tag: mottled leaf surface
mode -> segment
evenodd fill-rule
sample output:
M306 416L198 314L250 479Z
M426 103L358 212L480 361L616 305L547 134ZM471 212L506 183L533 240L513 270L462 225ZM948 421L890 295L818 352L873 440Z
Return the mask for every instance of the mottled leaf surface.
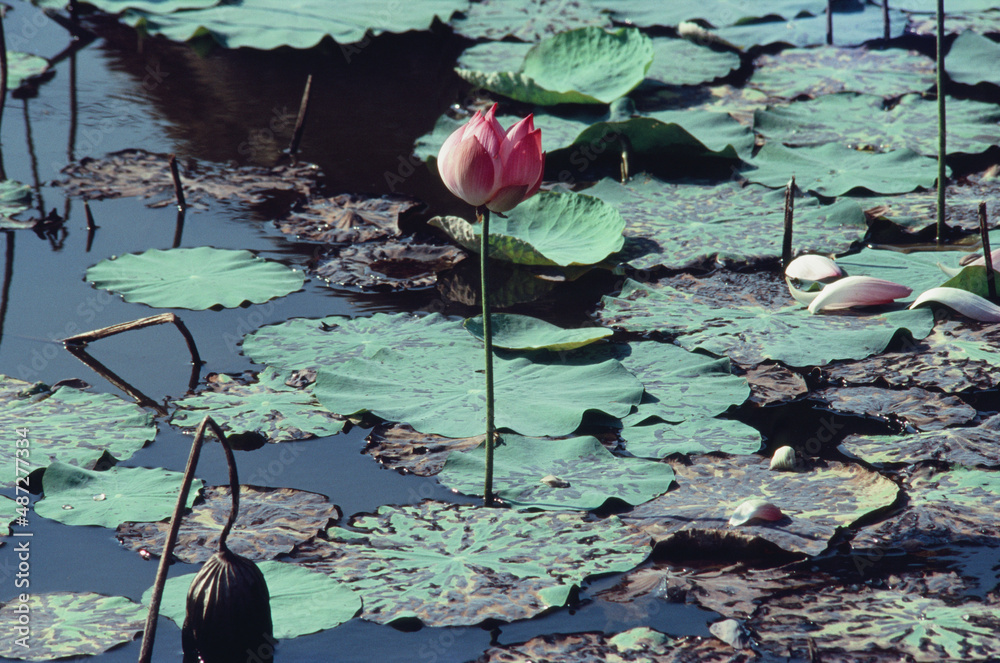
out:
M20 227L21 223L8 218L29 209L32 201L32 188L15 180L0 180L0 229Z
M288 488L266 488L244 485L240 487L240 512L226 545L235 553L255 561L267 560L292 551L295 546L309 540L341 516L339 511L324 495ZM173 554L177 560L187 563L202 563L208 560L218 548L218 537L228 518L232 504L229 486L215 486L204 489L203 499L184 517ZM117 539L131 550L145 549L156 556L162 553L170 522L153 523L125 523L117 529Z
M417 505L380 507L377 513L354 516L349 523L356 529L331 528L327 533L330 541L318 540L302 548L289 560L324 572L361 595L364 603L362 618L381 623L417 618L426 626L474 625L488 619L511 621L532 617L548 608L565 604L573 586L581 584L589 575L626 571L643 561L649 553L649 537L621 523L615 516L592 522L577 514L548 512L525 514L519 512L425 501Z
M385 196L374 198L351 194L341 194L331 197L313 198L302 208L276 223L280 230L299 239L327 244L363 242L399 236L398 220L400 215L415 206L416 202L407 198Z
M882 435L850 435L843 440L842 445L844 449L870 463L916 463L924 461L938 461L968 467L983 466L997 468L1000 464L1000 445L996 444L1000 436L1000 415L994 415L977 426L925 432L909 435L886 436Z
M769 20L725 27L716 31L717 36L743 49L748 49L775 44L789 44L796 47L819 46L826 42L826 18L824 9L811 16L798 17L793 20ZM880 8L873 5L848 3L851 11L834 11L833 17L834 33L834 44L838 46L855 46L871 40L882 39L884 34ZM891 37L899 37L904 33L907 22L906 14L890 6Z
M650 0L618 0L613 3L607 3L612 16L617 20L643 27L663 26L674 27L683 22L701 19L716 27L747 22L751 19L763 18L769 15L776 15L790 20L802 13L818 15L825 11L826 4L821 0L771 0L751 4L737 0L674 0L668 4Z
M411 473L421 476L431 476L440 472L448 456L454 451L462 451L476 448L485 438L485 434L468 438L448 438L443 436L420 433L405 425L395 424L381 424L372 431L367 438L366 452L387 468Z
M61 592L39 594L32 592L27 603L30 609L30 636L26 637L27 648L17 644L15 637L22 613L15 612L21 601L13 600L0 607L0 627L8 636L0 644L0 656L33 661L49 661L71 657L94 656L133 640L143 631L147 609L123 596L107 596L90 592L83 593Z
M498 42L510 36L522 42L533 43L558 33L589 26L610 27L610 22L607 15L599 12L597 7L587 0L568 0L553 6L543 0L483 0L470 5L463 16L453 18L449 23L458 34L473 40L487 39ZM505 47L506 43L491 43L487 45Z
M335 248L318 256L310 267L310 272L321 278L334 287L344 287L369 291L397 291L426 288L437 283L439 273L450 269L466 257L465 252L449 244L420 241L412 237L401 237L379 242L369 242Z
M646 75L647 79L671 86L690 85L699 85L719 78L723 78L740 67L740 59L737 54L727 51L717 51L685 39L657 37L652 39L654 57L652 65Z
M974 174L949 183L947 190L947 202L945 220L948 225L969 232L978 232L979 226L977 209L980 201L987 202L988 219L1000 219L1000 178ZM859 197L853 198L867 210L879 208L878 214L907 229L919 230L936 224L936 190L910 192L889 197L879 196ZM944 258L947 253L933 252L928 257ZM918 258L921 253L911 253L911 257ZM999 233L996 241L1000 241Z
M835 461L820 462L805 472L776 472L768 470L768 460L755 456L694 456L689 463L673 461L678 488L623 515L622 519L642 529L659 541L666 540L678 533L693 530L709 531L747 541L760 538L791 552L815 555L823 551L839 529L848 526L866 514L889 506L895 501L898 490L895 484L874 472ZM731 514L742 501L754 498L767 500L780 508L785 517L780 521L731 527L728 523Z
M663 458L671 454L692 454L718 451L731 454L752 454L759 450L761 443L761 435L756 429L739 421L701 416L690 418L678 423L647 422L624 426L620 433L627 451L636 456L652 458ZM640 405L639 416L644 411Z
M884 416L893 415L902 419L919 430L924 431L936 430L967 423L976 417L976 410L958 397L934 393L921 388L915 387L905 390L894 390L871 387L843 387L818 391L814 397L827 403L832 410L871 416Z
M233 433L258 432L272 442L279 442L334 435L343 429L345 420L323 409L315 398L311 385L303 388L287 385L289 373L269 367L255 376L257 380L236 378L223 374L209 374L200 393L175 401L176 409L171 419L172 425L191 428L197 426L206 415L210 415L223 429Z
M779 365L771 363L764 363L752 368L746 372L745 377L748 382L751 392L748 401L756 405L766 406L794 400L808 392L808 388L804 379L801 375Z

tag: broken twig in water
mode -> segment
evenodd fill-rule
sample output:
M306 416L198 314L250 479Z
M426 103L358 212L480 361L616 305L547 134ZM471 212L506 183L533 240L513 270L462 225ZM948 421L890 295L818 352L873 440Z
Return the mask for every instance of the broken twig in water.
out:
M193 337L180 318L171 312L127 322L120 323L96 330L85 332L63 339L62 343L67 346L85 346L91 342L121 333L155 325L173 323L185 339L194 364L200 366L202 362Z
M292 137L289 146L288 153L293 162L294 161L300 145L308 110L312 80L312 74L309 74L304 88Z
M782 246L782 256L781 258L782 270L787 268L792 259L792 242L794 211L794 199L795 179L793 177L786 186L784 205L784 228Z
M978 206L978 216L983 249L986 272L988 298L991 302L996 303L997 297L996 287L994 279L994 269L988 231L987 209L985 201L981 201Z
M75 357L88 367L110 383L130 396L139 406L153 408L161 417L169 413L163 406L154 401L87 352L83 346L76 346L70 345L65 348Z
M175 155L171 154L169 158L170 167L178 209L182 211L186 209L186 204L185 200L177 162Z

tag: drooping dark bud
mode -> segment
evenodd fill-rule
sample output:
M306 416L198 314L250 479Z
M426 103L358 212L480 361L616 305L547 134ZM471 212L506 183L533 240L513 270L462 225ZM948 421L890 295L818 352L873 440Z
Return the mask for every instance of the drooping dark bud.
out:
M268 588L263 575L254 562L232 552L223 545L220 551L207 561L193 581L187 597L186 617L182 631L182 639L185 663L245 663L249 661L267 663L273 661L274 643Z

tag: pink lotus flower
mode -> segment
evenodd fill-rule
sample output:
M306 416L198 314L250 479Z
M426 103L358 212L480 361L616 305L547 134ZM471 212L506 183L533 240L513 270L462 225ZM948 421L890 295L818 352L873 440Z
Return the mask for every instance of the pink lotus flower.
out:
M445 142L438 153L438 167L442 180L450 191L466 202L476 207L485 206L493 212L506 212L536 193L541 185L545 156L541 147L541 131L533 127L533 115L528 116L513 125L506 133L495 118L496 104L484 115L478 110L469 122L458 129Z
M844 309L856 306L867 306L891 303L897 299L908 296L912 292L910 288L890 281L866 276L847 276L827 285L809 305L808 310L813 314L828 310Z

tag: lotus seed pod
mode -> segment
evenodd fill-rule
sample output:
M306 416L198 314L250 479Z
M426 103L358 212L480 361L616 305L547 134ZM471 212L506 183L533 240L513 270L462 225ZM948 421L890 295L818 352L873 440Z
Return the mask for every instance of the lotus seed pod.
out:
M187 597L186 616L182 631L182 640L185 662L220 663L244 663L249 660L268 663L273 660L274 642L268 588L263 575L254 562L224 548L208 560L193 580Z
M783 471L791 471L795 469L796 465L796 454L794 449L789 446L783 446L776 449L770 462L769 469Z
M767 521L776 521L782 519L784 516L779 508L773 504L761 499L747 499L738 506L735 510L729 521L729 526L738 526L749 522L755 519L759 519Z

